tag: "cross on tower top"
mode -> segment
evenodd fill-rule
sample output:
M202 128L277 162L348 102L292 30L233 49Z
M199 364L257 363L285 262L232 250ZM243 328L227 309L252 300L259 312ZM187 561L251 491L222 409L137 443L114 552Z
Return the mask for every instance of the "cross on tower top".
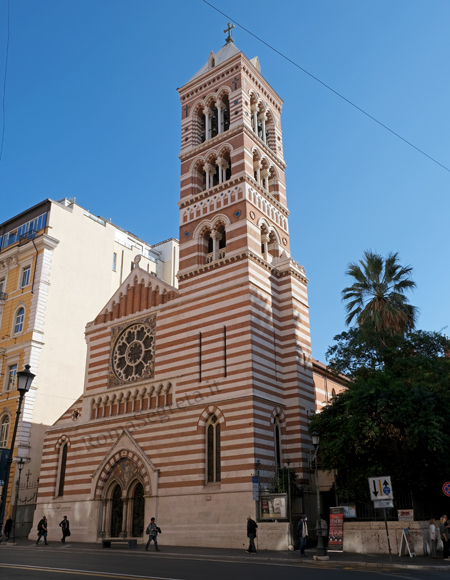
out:
M231 34L231 30L235 28L235 25L230 23L228 23L228 25L227 29L224 30L224 33L228 33L228 35L226 39L226 43L234 43L234 39L233 39Z

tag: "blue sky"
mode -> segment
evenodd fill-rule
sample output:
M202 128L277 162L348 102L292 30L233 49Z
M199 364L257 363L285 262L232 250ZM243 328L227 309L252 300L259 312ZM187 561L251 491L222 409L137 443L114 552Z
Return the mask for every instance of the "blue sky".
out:
M224 43L227 20L200 0L39 0L11 1L9 58L6 91L6 120L3 156L0 166L0 223L45 198L75 197L81 206L109 219L151 243L178 236L180 107L177 90L205 63L211 50L218 51ZM234 31L236 46L250 58L258 55L264 76L285 102L282 118L292 254L305 267L308 277L313 356L322 360L334 336L345 328L340 292L348 283L344 274L348 262L358 260L366 248L383 253L398 251L403 263L413 265L417 288L410 301L420 308L419 328L436 331L448 326L450 286L449 251L450 173L424 157L320 85L238 27ZM450 57L450 2L446 0L347 1L325 0L267 1L230 0L220 4L212 0L220 9L443 164L450 168ZM5 68L7 0L0 0L0 88Z

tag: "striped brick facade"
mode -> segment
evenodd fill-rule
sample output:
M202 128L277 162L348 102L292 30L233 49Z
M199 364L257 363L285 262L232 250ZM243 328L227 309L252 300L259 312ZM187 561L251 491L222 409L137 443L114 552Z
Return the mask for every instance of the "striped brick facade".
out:
M304 482L308 480L309 439L307 433L307 417L316 407L311 351L306 274L290 255L280 118L282 102L253 63L236 50L231 56L179 88L182 116L180 219L180 252L179 289L172 287L138 267L134 269L96 319L85 327L88 347L84 394L46 434L36 520L45 512L52 530L66 514L71 522L72 540L97 541L111 534L113 491L120 484L123 499L122 536L133 535L136 485L144 489L146 525L155 514L165 543L239 547L245 542L245 515L255 516L251 477L258 468L262 485L270 486L276 462L275 424L279 425L282 466L288 461ZM133 325L150 325L154 323L154 359L144 380L119 380L113 369L116 337ZM201 142L199 110L213 110L217 101L229 103L229 128ZM260 523L259 547L285 548L287 544L287 523ZM216 440L220 436L220 459L215 458L216 482L209 481L207 429L212 420ZM215 160L223 179L205 189L201 176L202 167L210 168ZM267 116L266 140L255 133L254 117ZM62 450L68 444L63 491L60 495Z

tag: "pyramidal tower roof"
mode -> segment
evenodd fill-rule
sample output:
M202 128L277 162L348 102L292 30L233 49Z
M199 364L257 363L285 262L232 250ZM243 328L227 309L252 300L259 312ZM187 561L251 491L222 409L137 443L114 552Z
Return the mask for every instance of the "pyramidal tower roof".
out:
M240 53L239 49L234 44L234 40L231 35L231 29L235 27L228 22L228 29L223 32L228 32L228 36L226 40L226 44L215 54L212 50L209 56L208 61L188 82L189 82L199 77L214 67L219 65L227 60ZM254 57L250 62L254 65L256 69L260 72L260 67L258 57Z

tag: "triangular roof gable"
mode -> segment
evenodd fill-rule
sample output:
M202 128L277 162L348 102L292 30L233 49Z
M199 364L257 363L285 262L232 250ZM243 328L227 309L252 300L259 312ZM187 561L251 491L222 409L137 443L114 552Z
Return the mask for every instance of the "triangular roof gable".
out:
M92 480L91 492L95 499L100 499L107 490L108 483L111 473L118 462L123 459L132 461L138 468L144 488L144 493L148 497L152 494L152 490L157 490L157 482L159 471L152 462L130 433L128 429L123 429L122 433L111 447L97 468L91 476ZM110 430L107 435L112 435Z
M90 477L94 478L101 472L118 451L125 449L135 452L143 459L152 472L157 472L158 470L137 442L132 436L128 429L123 428L121 435L117 439L94 472Z
M140 266L136 265L134 269L132 270L119 287L100 311L98 315L105 313L107 309L110 313L114 303L118 303L122 294L127 294L128 286L134 286L136 276L139 284L143 280L146 286L150 285L155 288L158 286L160 290L165 289L169 292L174 292L178 295L178 289L162 280L162 279L142 269Z

